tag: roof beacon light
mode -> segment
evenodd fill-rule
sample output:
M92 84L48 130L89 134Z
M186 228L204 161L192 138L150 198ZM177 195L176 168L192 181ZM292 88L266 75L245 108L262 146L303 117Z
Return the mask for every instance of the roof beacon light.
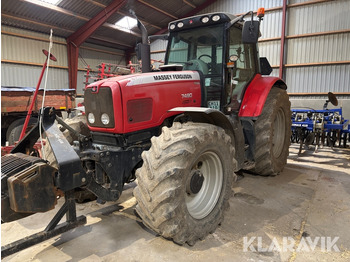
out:
M265 14L265 9L262 7L258 9L257 14L257 18L258 16L260 20L262 20Z

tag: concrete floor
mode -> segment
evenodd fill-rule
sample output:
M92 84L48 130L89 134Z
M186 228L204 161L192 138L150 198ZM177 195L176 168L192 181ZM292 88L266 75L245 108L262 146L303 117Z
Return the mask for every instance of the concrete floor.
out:
M204 261L350 261L350 149L335 148L334 152L327 148L322 149L316 155L310 150L303 152L301 156L297 156L297 145L292 145L287 166L278 177L260 177L248 174L234 185L235 196L230 199L231 208L226 214L225 220L215 232L193 246L180 246L158 236L146 229L134 214L135 201L132 195L132 183L118 202L101 205L94 202L78 205L78 215L86 214L88 222L85 226L78 228L6 258L2 261ZM1 226L1 244L3 245L43 229L52 217L54 212L39 214ZM334 245L331 251L324 249L327 245L326 236L330 242L334 241L340 252L336 252ZM244 239L253 243L244 250ZM308 253L307 249L315 249ZM298 246L302 251L297 251Z

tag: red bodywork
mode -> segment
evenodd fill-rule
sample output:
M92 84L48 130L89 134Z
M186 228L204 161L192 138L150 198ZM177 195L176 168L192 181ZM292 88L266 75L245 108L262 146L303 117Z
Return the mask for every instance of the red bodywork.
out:
M243 100L240 108L239 115L241 117L257 117L261 114L266 100L269 93L271 89L277 81L283 81L277 77L268 77L257 74L253 79L247 88L245 92Z
M114 111L115 127L111 128L89 127L91 131L120 134L133 132L159 126L168 118L179 113L177 112L167 112L171 109L177 107L201 107L201 93L200 78L198 72L194 71L178 71L176 72L158 72L130 75L111 78L91 84L88 88L96 87L110 87L112 91ZM144 114L151 116L145 120L137 122L130 122L130 111L133 105L137 106L142 105L146 101L147 103L144 109ZM140 114L140 107L137 112Z
M91 84L88 88L97 87L97 92L102 87L110 87L112 92L115 124L114 128L89 127L91 131L119 134L128 133L160 126L166 119L179 113L180 112L169 112L170 109L178 107L201 107L201 90L199 74L195 71L177 71L175 72L158 72L130 75L111 78ZM258 117L261 113L267 97L272 87L276 82L282 80L276 77L264 77L259 74L257 74L246 89L239 113L239 117ZM179 79L175 76L188 76L188 79Z

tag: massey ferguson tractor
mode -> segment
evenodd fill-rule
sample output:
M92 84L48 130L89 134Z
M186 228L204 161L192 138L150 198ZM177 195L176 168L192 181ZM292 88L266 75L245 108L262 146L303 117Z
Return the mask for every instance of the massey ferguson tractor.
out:
M263 176L273 176L281 172L286 164L291 133L290 103L283 80L268 76L272 70L266 58L259 57L257 42L262 15L258 12L259 20L253 19L253 11L238 17L224 13L213 13L195 16L175 21L169 24L168 44L164 64L159 70L151 72L150 65L149 39L143 26L139 21L139 26L143 34L142 43L137 46L137 53L141 56L143 73L105 79L89 85L84 94L85 109L90 136L77 134L79 139L70 145L55 124L55 120L72 132L76 132L55 115L55 108L44 108L40 115L42 119L36 125L1 162L2 222L9 222L39 212L45 212L54 208L57 201L58 192L64 193L65 202L44 231L3 247L1 256L6 256L85 223L87 218L76 216L74 190L78 188L92 192L102 201L117 201L126 183L137 181L134 195L137 201L136 211L145 225L166 239L172 239L175 243L192 245L198 240L213 232L223 220L224 212L228 207L237 171L247 170ZM55 156L57 168L44 159L31 155L32 148L39 137L39 131L45 134ZM65 214L67 221L62 224L58 223Z

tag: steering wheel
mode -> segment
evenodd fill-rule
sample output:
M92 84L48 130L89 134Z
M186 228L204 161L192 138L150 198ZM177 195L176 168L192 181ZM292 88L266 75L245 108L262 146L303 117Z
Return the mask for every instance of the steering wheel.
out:
M212 57L210 55L206 54L203 54L199 56L198 59L199 60L200 60L207 64L209 72L211 72L211 67ZM203 60L201 58L203 57L207 57L211 59L211 61L207 63Z
M198 59L201 59L203 57L209 57L212 61L212 57L210 55L206 54L203 54L199 56Z

